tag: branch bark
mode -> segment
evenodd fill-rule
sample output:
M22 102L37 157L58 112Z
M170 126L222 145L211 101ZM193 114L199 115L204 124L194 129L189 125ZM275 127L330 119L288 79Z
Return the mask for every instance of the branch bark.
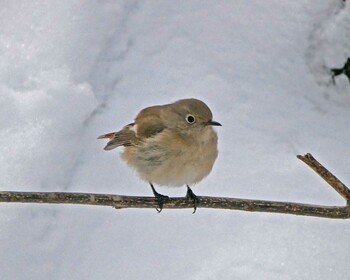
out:
M303 156L299 155L297 157L309 166L320 176L332 187L346 200L348 206L350 203L350 191L346 185L341 182L341 181L322 165L310 154L309 153Z
M331 173L324 167L310 154L296 156L308 165L339 193L348 202L346 206L327 206L297 203L234 198L198 196L198 201L197 208L208 208L236 210L255 212L263 212L289 214L337 219L346 219L350 218L350 208L349 204L350 190ZM158 200L153 197L125 196L108 194L72 193L60 192L22 192L2 191L0 194L0 202L27 203L73 204L107 206L111 206L117 209L126 208L154 208L158 207ZM185 197L183 198L175 197L164 202L163 208L174 209L193 208L193 201Z
M324 206L307 204L284 202L244 199L234 198L216 197L198 196L198 203L197 208L211 208L233 210L238 210L256 212L265 212L289 214L329 218L342 219L350 218L350 210L348 206L340 207ZM0 192L0 202L42 203L67 204L76 204L106 206L111 206L118 209L127 208L154 208L158 207L158 202L156 198L150 197L126 196L107 194L68 193L56 192ZM163 208L174 209L193 208L193 202L187 198L178 197L170 198L164 203Z

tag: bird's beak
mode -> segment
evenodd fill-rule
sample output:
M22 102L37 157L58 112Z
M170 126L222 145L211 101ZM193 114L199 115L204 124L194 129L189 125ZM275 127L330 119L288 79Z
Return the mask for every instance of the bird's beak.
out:
M222 126L220 123L212 120L209 120L207 123L207 125L216 126Z

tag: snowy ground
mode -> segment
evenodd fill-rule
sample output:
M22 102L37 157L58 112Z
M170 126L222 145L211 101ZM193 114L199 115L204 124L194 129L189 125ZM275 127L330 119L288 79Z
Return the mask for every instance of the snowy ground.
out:
M253 1L186 1L32 0L4 1L0 9L0 190L96 192L135 195L151 195L150 189L120 159L117 152L102 151L105 142L96 140L98 135L116 130L130 122L139 110L146 106L171 102L186 97L195 97L203 100L211 107L215 119L224 125L218 128L220 153L212 174L193 189L196 194L291 201L343 206L343 200L303 163L296 159L295 155L310 152L346 183L350 184L350 151L348 147L350 110L349 84L346 78L339 77L335 86L331 85L326 67L340 67L349 55L350 5L342 6L342 0ZM164 210L160 215L154 210L114 210L110 208L64 205L38 205L2 204L0 214L0 279L297 279L342 279L349 274L350 222L307 217L200 209L192 216L192 210ZM185 188L173 189L157 189L164 194L180 196L185 194Z

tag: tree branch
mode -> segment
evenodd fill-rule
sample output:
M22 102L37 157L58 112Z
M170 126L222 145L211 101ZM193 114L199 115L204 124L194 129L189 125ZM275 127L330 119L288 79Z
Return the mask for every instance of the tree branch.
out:
M350 206L326 206L286 202L256 200L233 198L216 197L198 196L198 203L197 208L208 208L236 210L255 212L263 212L289 214L327 218L340 219L346 219L350 218ZM55 192L18 192L2 191L0 194L0 202L35 203L68 204L75 204L105 206L111 206L118 209L125 208L154 208L158 207L158 202L156 198L152 197L125 196L106 194L73 193ZM338 192L344 198L349 202L350 193L349 189L342 183L330 172L317 161L313 158L311 154L297 157L307 164ZM185 197L183 198L175 197L164 202L163 208L174 209L193 208L193 201Z
M342 74L346 75L350 83L350 59L349 57L345 63L342 68L332 68L330 69L332 73L332 79L334 85L335 83L335 77Z
M323 166L309 153L303 156L299 155L296 157L301 160L309 166L320 176L332 187L346 200L348 206L350 203L350 191L346 185L344 184L335 176L328 170Z
M156 198L150 197L125 196L106 194L73 193L51 192L0 192L0 202L42 203L67 204L76 204L106 206L111 206L118 209L125 208L154 208L158 207L158 202ZM349 207L336 207L284 202L244 199L234 198L216 197L198 196L199 202L196 208L211 208L233 210L238 210L256 212L265 212L289 214L343 219L350 218L350 211ZM193 208L193 202L187 198L178 197L170 198L164 203L163 208L174 209Z

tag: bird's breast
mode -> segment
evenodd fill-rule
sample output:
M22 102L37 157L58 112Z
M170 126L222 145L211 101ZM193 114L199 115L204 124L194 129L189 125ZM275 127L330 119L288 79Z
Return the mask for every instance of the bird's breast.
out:
M179 135L175 132L170 130L166 130L149 139L140 145L131 147L126 147L122 156L125 161L136 170L140 177L145 180L159 185L176 186L181 186L187 184L191 185L200 181L209 174L217 157L218 152L217 147L217 136L212 127L207 127L200 133L187 138Z

